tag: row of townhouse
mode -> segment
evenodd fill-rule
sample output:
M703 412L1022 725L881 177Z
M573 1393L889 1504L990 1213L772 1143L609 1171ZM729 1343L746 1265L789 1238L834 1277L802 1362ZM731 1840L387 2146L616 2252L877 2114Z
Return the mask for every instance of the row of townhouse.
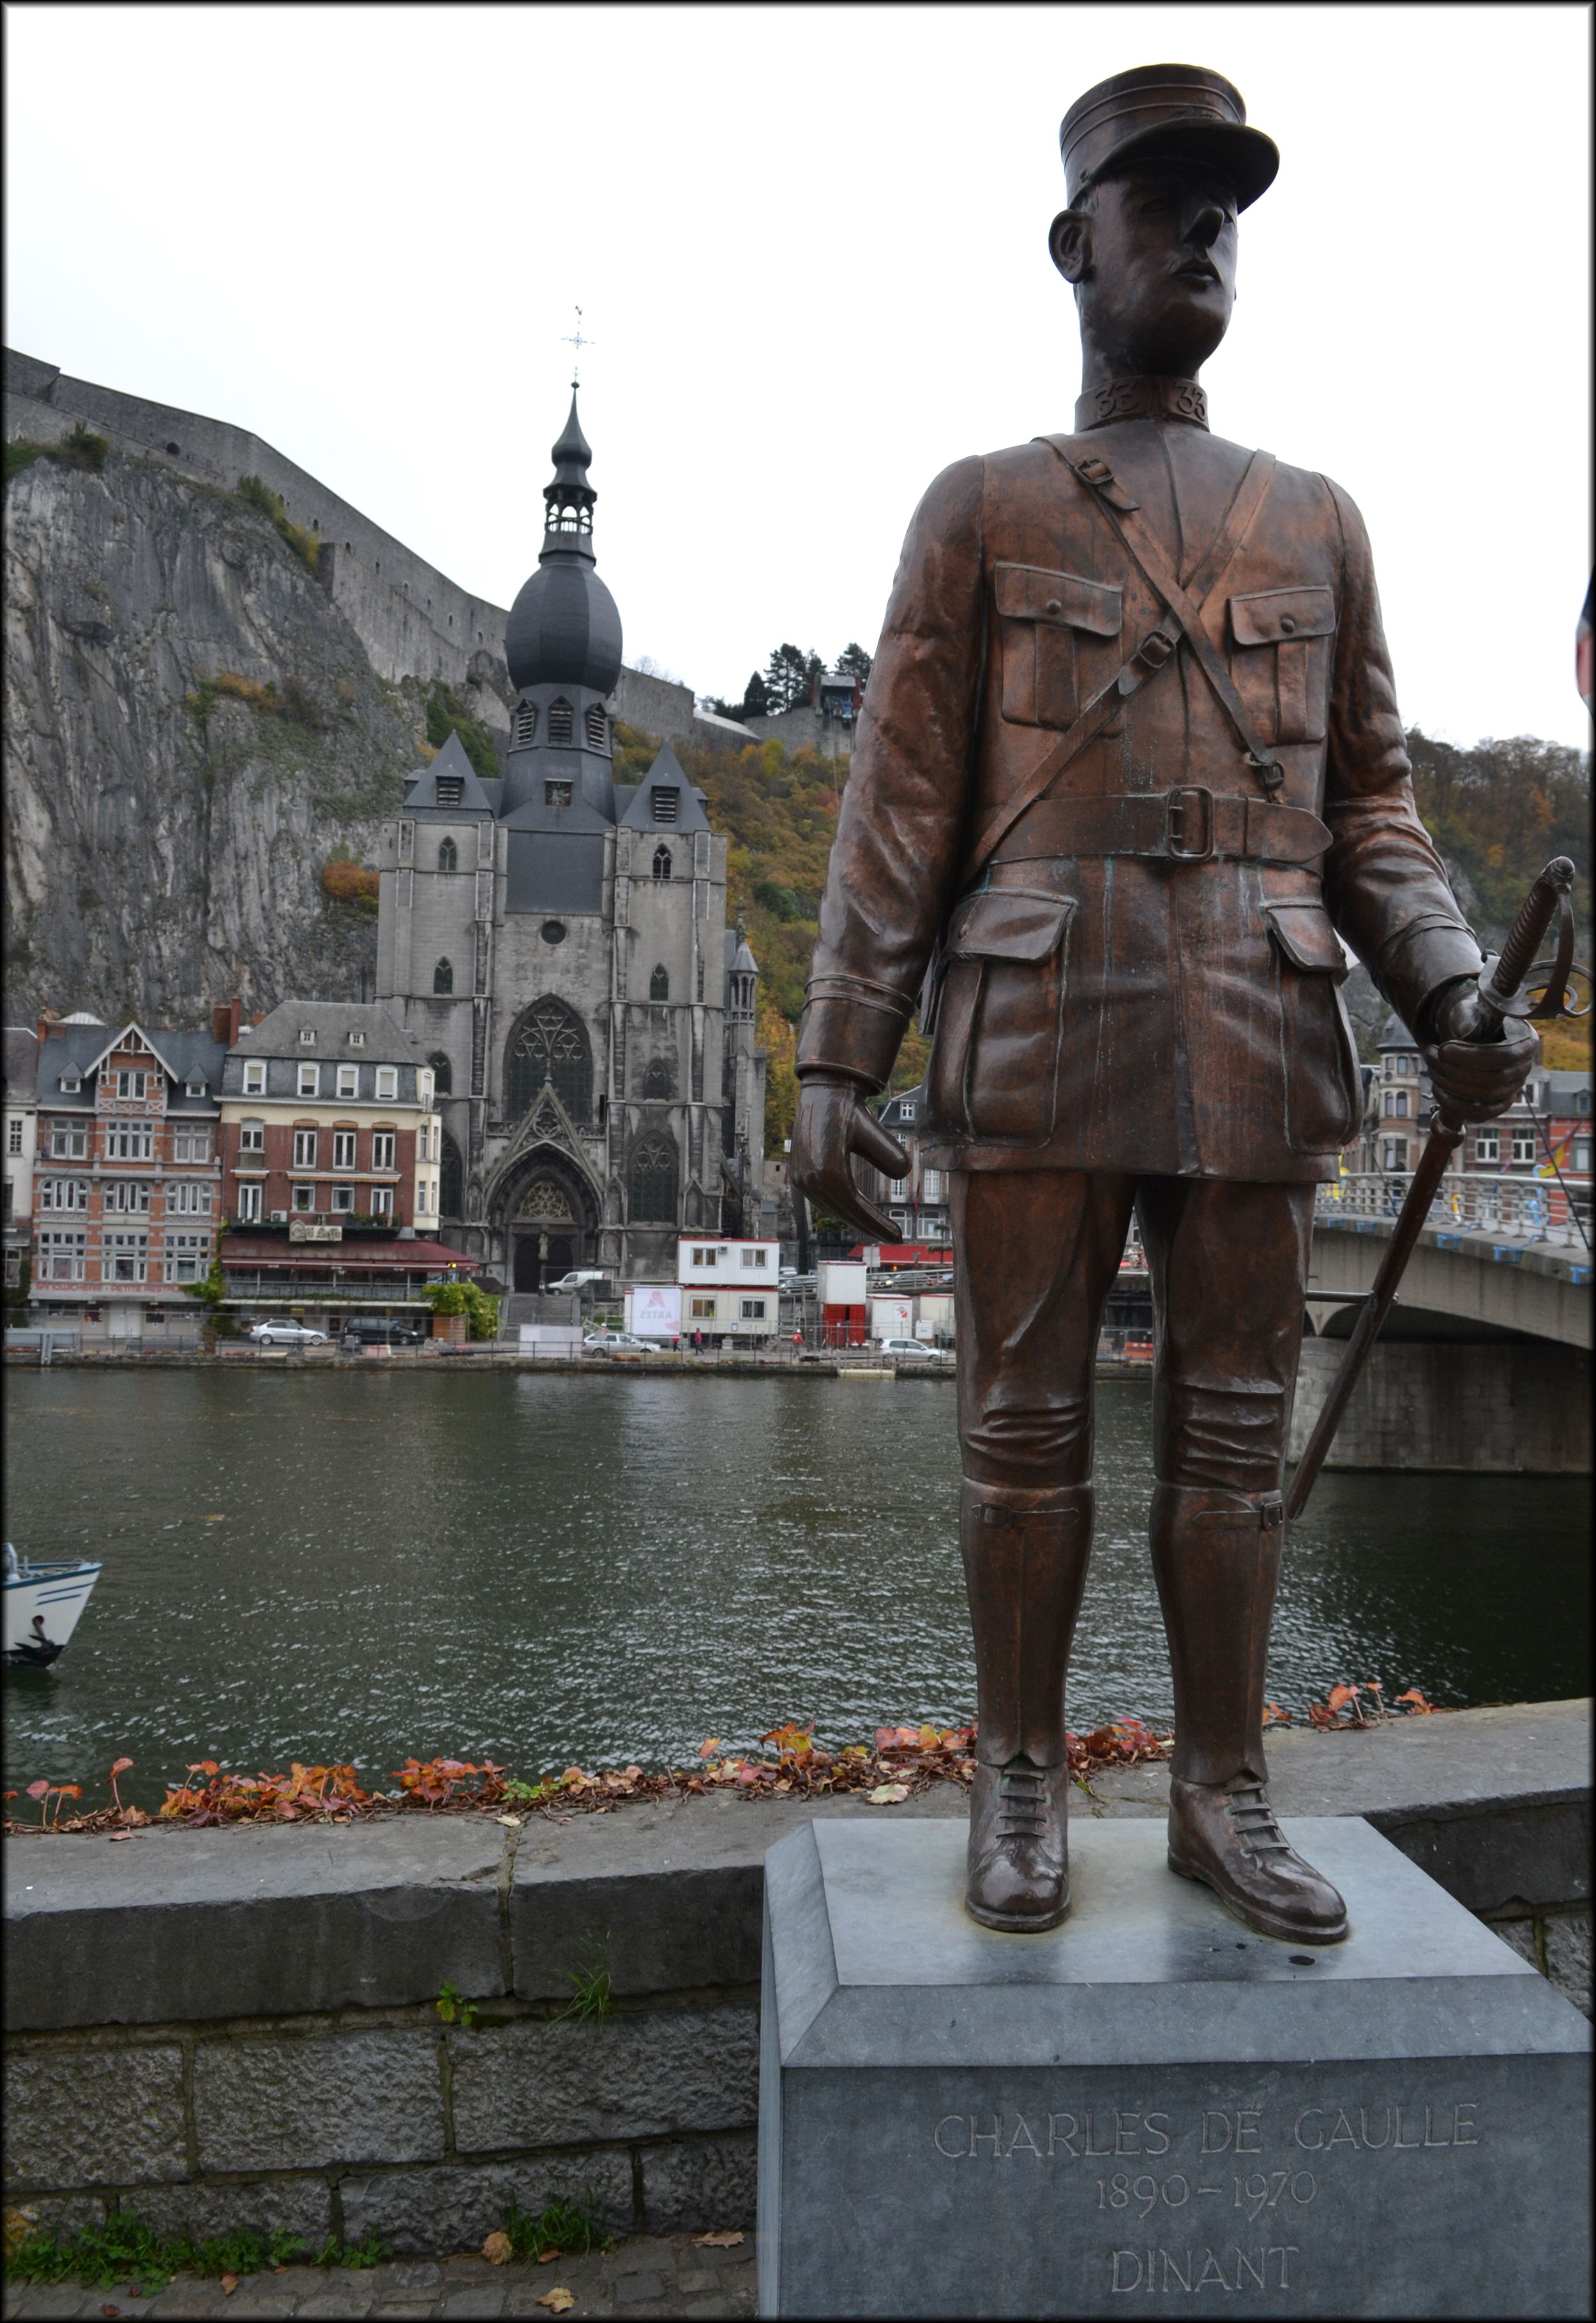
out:
M14 1292L27 1282L29 1320L77 1325L91 1335L140 1336L192 1317L191 1293L219 1260L227 1277L235 1260L271 1272L291 1244L360 1242L356 1276L410 1279L435 1253L416 1245L437 1227L442 1140L430 1067L381 1006L291 1001L245 1027L236 1002L214 1012L209 1030L126 1024L115 1032L87 1013L5 1031L5 1281Z

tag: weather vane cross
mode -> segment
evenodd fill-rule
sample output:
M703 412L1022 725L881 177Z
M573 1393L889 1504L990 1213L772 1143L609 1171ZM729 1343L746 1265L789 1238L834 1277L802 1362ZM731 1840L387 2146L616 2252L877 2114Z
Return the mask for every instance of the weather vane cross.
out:
M577 319L576 331L571 335L564 335L562 343L573 344L574 350L573 388L576 388L579 383L579 370L581 352L583 346L596 344L583 335L582 328L582 308L578 304L574 309Z

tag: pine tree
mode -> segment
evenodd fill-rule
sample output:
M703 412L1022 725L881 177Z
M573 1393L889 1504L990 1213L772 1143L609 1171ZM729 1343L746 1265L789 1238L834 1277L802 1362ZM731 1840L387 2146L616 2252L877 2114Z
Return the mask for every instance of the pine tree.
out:
M839 673L857 677L862 691L867 684L873 666L873 656L856 641L850 641L839 656L836 666Z

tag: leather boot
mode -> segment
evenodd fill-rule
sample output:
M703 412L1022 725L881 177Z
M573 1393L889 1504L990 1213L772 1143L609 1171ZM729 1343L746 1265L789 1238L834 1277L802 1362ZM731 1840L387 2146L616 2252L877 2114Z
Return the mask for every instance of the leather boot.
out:
M1151 1527L1152 1562L1170 1650L1175 1704L1168 1856L1172 1870L1210 1886L1234 1914L1261 1933L1289 1942L1329 1944L1349 1932L1344 1902L1329 1882L1296 1854L1281 1832L1268 1797L1261 1734L1267 1650L1284 1536L1282 1497L1157 1484Z
M965 1481L961 1502L961 1545L975 1638L977 1683L977 1762L970 1811L966 1909L982 1925L1014 1933L1041 1932L1059 1924L1069 1909L1067 1821L1069 1783L1063 1704L1068 1660L1089 1556L1093 1492L1090 1484L1043 1492L1008 1491Z

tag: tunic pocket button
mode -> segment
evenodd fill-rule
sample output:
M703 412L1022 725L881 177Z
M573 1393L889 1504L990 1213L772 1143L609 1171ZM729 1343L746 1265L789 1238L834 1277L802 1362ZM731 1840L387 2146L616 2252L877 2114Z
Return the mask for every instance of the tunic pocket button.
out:
M1050 615L1056 615L1062 611L1061 601L1055 599L1050 599L1045 605L1045 612Z
M1289 615L1283 615L1280 619L1280 626L1282 631L1288 634L1294 633L1297 624L1295 619Z

